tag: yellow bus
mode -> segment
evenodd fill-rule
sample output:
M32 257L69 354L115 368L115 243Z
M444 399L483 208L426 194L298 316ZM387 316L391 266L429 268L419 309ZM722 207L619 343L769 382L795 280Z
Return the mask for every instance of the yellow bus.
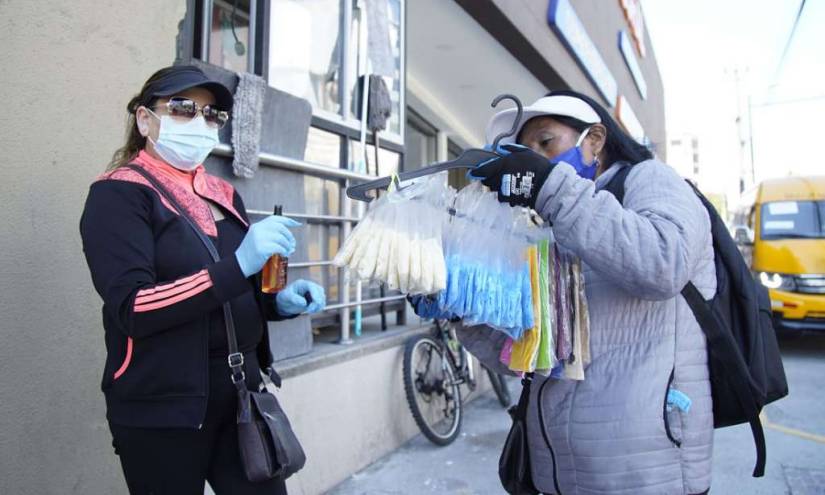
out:
M825 176L795 177L766 180L745 194L734 215L732 232L758 280L769 289L776 329L785 335L806 330L825 331Z

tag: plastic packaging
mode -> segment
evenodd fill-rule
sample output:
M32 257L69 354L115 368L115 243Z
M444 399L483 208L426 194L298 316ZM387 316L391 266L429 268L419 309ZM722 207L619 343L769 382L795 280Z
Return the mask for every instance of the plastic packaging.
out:
M447 276L441 238L443 227L449 216L448 207L456 192L447 186L444 176L430 176L406 187L392 191L373 202L367 213L346 240L333 261L336 266L348 268L355 277L369 283L383 283L390 289L412 294L433 294L445 289Z
M447 269L447 282L445 291L439 294L439 303L442 311L462 318L466 324L485 324L504 332L517 340L525 330L534 327L535 315L530 278L529 258L525 255L535 239L547 235L547 229L540 229L531 223L525 209L511 207L498 201L497 195L478 183L474 183L457 193L454 208L455 212L444 234L444 247Z

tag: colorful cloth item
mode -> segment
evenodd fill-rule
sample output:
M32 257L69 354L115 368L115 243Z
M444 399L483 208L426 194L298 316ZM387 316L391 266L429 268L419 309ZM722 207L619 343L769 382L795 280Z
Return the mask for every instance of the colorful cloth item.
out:
M541 335L541 318L535 318L533 327L526 330L520 339L514 342L511 356L510 369L515 371L530 372L535 370L538 351ZM528 249L528 257L530 270L530 282L531 292L533 296L531 303L533 314L536 315L540 314L538 289L539 283L538 249L534 246Z

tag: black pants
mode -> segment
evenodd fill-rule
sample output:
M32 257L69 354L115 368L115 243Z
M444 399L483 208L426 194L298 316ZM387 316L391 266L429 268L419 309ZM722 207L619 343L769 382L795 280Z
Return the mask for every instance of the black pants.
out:
M129 490L132 495L203 495L206 479L217 495L286 495L284 480L278 479L253 484L247 480L240 461L236 425L237 393L229 377L229 371L225 357L210 361L210 394L204 423L201 430L174 428L167 429L151 428L136 428L110 424L115 450L119 456ZM260 383L260 376L257 370L258 365L255 352L245 354L245 366L248 386L252 389Z

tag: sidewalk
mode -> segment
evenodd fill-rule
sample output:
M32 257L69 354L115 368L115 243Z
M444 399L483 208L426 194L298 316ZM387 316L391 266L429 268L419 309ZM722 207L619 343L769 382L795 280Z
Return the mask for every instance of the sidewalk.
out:
M769 452L765 478L751 478L755 454L750 429L747 424L715 431L712 494L797 495L825 494L825 417L815 412L825 410L825 397L820 392L820 378L825 370L825 337L820 341L809 340L799 345L800 349L784 349L785 368L793 391L790 397L767 407L763 419ZM498 480L497 465L501 447L511 424L509 417L491 391L467 405L461 436L448 447L437 447L419 435L398 450L351 477L328 493L332 495L408 495L431 494L470 495L506 495ZM516 379L508 384L513 400L517 400L521 387Z
M500 485L497 472L499 455L511 423L510 417L491 391L467 405L460 436L453 444L445 447L437 447L420 434L395 452L358 473L329 492L328 495L362 495L366 494L405 495L421 494L500 495L504 492ZM517 400L520 386L515 378L509 385L513 400Z

